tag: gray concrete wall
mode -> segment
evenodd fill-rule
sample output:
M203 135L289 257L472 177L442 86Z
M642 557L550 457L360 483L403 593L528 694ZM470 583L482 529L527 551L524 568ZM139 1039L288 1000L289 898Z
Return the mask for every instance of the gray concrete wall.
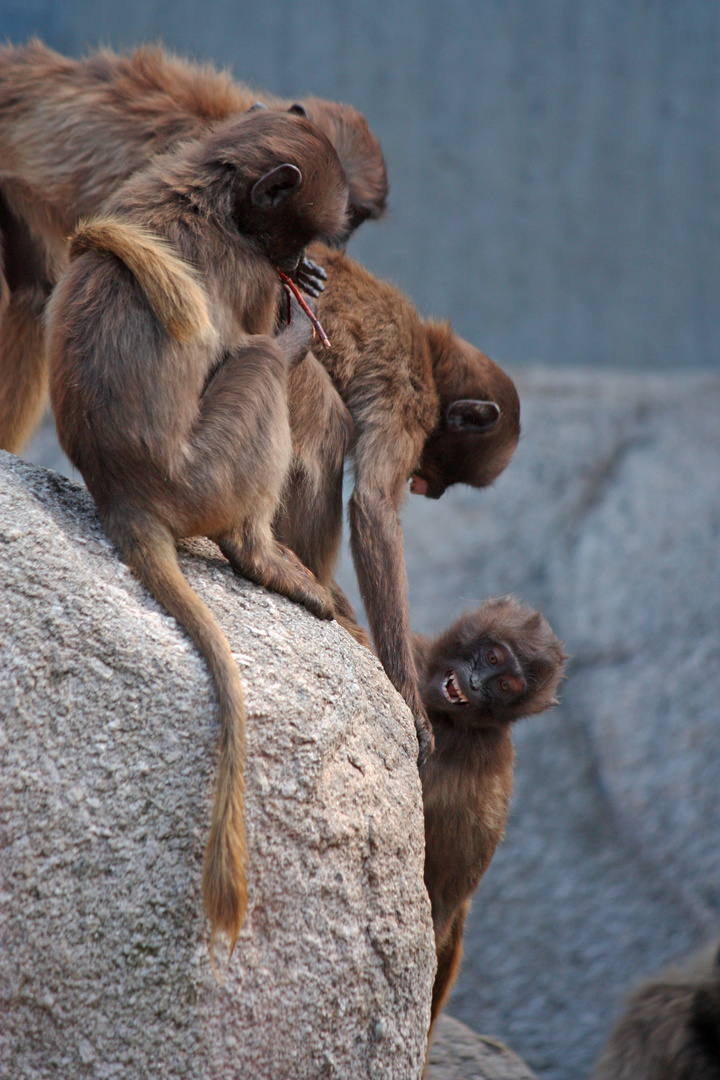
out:
M393 188L388 219L382 226L365 228L352 251L375 271L405 287L424 311L450 316L459 331L509 367L531 363L665 369L717 363L720 337L720 6L711 0L677 0L673 4L624 0L460 0L453 2L355 0L351 3L226 0L73 0L63 5L46 0L6 0L0 6L0 34L20 41L33 30L64 51L80 53L102 41L118 48L155 38L182 52L230 66L238 77L285 94L315 93L352 102L366 113L386 148Z

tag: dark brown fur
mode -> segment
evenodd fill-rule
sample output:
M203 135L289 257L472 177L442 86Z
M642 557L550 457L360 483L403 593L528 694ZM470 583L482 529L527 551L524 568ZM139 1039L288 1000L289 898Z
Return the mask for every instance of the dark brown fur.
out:
M485 355L456 336L447 325L423 321L411 303L394 287L377 279L340 252L317 246L310 253L328 270L327 286L317 302L318 315L332 343L330 350L315 344L314 352L329 374L336 396L326 384L322 399L302 386L311 369L304 364L293 374L291 387L294 415L304 415L311 399L312 417L292 426L295 457L292 489L276 528L281 540L295 550L334 596L337 617L362 641L367 641L355 622L350 605L331 578L341 535L342 512L341 493L342 463L348 454L354 458L355 484L349 507L352 554L375 645L386 672L414 712L423 756L430 750L431 736L420 697L411 646L402 533L398 513L409 479L429 496L438 498L446 487L461 481L481 488L491 483L508 464L519 439L519 403L513 381ZM478 427L469 422L455 427L448 419L457 402L469 400L491 409L491 421Z
M290 103L250 89L209 66L194 65L156 48L143 48L123 57L104 49L83 60L66 59L35 40L26 46L0 48L0 447L18 452L33 430L45 401L47 373L38 321L50 290L68 263L66 240L81 218L95 215L122 182L147 163L152 155L165 152L182 139L200 137L214 123L244 113L257 99L282 110ZM350 183L350 210L344 236L364 219L380 217L386 205L387 179L381 148L362 115L349 106L310 97L303 104L308 115L334 145Z
M286 393L287 368L305 356L311 337L310 323L299 312L279 338L270 337L280 294L275 264L291 272L315 235L340 235L346 226L347 184L331 143L307 119L263 110L220 124L210 134L158 159L119 189L101 217L81 225L72 242L77 256L53 293L47 312L52 402L61 445L83 476L95 500L106 531L149 590L188 631L208 663L219 696L221 727L219 771L203 880L204 899L214 935L223 930L234 945L244 917L246 894L243 805L244 705L238 672L221 628L179 571L174 541L183 536L204 535L215 540L238 573L304 604L323 618L333 613L327 595L299 560L272 539L271 526L292 457Z
M565 656L562 646L541 614L519 604L513 597L488 600L479 609L462 616L435 640L415 634L413 643L420 688L435 735L435 753L421 766L426 836L425 881L431 900L438 964L432 999L431 1023L435 1021L449 993L461 960L462 935L470 899L486 870L504 832L512 789L513 755L511 724L517 719L542 712L556 703L555 693L563 674ZM453 694L457 688L468 700L448 700L444 689L450 672L454 673ZM497 688L500 680L508 684L506 695ZM491 667L486 658L491 651L497 663Z
M670 968L635 991L629 1000L626 1011L614 1029L593 1073L593 1080L720 1080L720 951L716 941L682 965Z

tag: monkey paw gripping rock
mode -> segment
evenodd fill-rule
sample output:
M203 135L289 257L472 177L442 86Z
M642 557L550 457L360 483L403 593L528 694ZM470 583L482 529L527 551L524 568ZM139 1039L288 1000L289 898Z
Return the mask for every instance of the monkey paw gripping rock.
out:
M68 481L0 453L0 848L0 1075L21 1080L66 1077L258 1078L382 1077L404 1079L421 1076L435 962L429 903L422 883L423 823L412 718L375 659L335 624L321 623L297 606L237 578L212 544L194 541L181 552L183 571L220 620L240 668L248 709L247 802L249 902L247 918L231 962L218 953L221 982L212 976L201 896L202 865L215 773L216 707L208 672L189 639L136 582L104 537L87 493Z

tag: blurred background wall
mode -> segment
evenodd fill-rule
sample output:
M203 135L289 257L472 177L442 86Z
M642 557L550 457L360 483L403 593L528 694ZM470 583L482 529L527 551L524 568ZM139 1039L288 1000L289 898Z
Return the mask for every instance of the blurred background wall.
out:
M387 154L392 194L386 222L360 231L351 251L381 276L389 277L411 294L423 311L451 317L457 330L503 364L593 365L640 369L717 364L720 346L720 140L718 136L720 73L720 6L712 0L674 0L673 4L635 0L399 0L393 3L271 0L54 0L0 0L0 36L18 42L35 32L61 51L79 56L101 42L120 48L155 39L186 55L223 64L249 83L293 97L308 92L350 102L366 113Z

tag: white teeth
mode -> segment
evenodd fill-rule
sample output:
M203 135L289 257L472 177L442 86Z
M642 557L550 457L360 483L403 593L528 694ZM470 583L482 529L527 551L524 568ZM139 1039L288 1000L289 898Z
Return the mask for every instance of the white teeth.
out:
M449 671L443 683L443 691L444 695L449 702L453 704L468 704L468 699L460 689L456 675L454 671Z

